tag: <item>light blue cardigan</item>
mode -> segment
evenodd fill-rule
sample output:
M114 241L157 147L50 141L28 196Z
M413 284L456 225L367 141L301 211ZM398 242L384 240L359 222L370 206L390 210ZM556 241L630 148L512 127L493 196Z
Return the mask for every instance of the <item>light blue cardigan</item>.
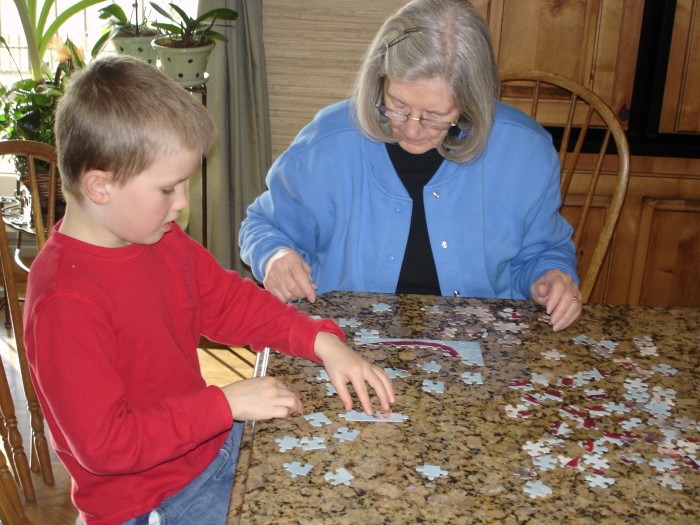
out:
M409 231L412 202L393 167L383 143L370 140L360 133L353 123L349 100L324 108L298 135L288 150L273 164L267 178L268 189L249 208L240 230L241 257L261 281L265 264L278 249L287 247L299 252L311 266L318 293L339 290L395 293ZM442 295L528 299L532 282L549 269L557 268L576 277L576 256L571 238L572 228L560 214L559 163L548 132L520 111L499 103L487 148L477 160L464 164L445 161L424 190L425 213Z

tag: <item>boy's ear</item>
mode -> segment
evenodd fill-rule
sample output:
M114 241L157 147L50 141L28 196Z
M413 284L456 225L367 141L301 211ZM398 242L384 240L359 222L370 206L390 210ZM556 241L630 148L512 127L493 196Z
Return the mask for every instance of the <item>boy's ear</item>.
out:
M86 198L99 205L108 202L110 189L112 182L111 174L107 172L93 169L94 170L89 170L82 176L81 183L82 191Z

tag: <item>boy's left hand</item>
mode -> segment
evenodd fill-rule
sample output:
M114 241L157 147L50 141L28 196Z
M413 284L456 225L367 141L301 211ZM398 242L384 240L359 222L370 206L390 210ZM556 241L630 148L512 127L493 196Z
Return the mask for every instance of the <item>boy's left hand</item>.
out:
M316 356L322 360L327 371L330 379L344 405L346 410L351 410L354 404L346 384L351 383L366 414L370 415L374 414L366 385L366 382L373 388L379 400L381 409L389 412L391 404L395 402L392 383L384 370L371 364L347 346L333 334L326 332L319 332L315 341L314 348Z

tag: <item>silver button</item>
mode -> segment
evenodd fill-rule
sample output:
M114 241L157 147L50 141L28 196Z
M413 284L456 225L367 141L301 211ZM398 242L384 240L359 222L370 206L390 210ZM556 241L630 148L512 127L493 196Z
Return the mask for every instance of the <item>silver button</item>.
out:
M433 197L437 199L437 198L441 197L440 196L439 192L435 191L433 193Z
M456 289L453 293L453 296L456 297L460 297L460 292L457 290Z
M443 248L447 248L448 246L448 245L447 241L442 241L441 243L441 247Z

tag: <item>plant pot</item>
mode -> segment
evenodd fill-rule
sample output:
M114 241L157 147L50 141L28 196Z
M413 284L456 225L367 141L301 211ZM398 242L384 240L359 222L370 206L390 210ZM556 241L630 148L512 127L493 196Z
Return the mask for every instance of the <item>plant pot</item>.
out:
M155 49L159 59L161 68L168 76L184 87L196 87L204 84L209 79L205 75L209 56L215 45L215 41L205 46L190 48L179 48L166 46L159 43L165 39L155 39L152 43L153 48Z
M148 36L125 36L123 37L115 36L112 40L114 48L117 54L122 54L141 59L150 64L156 65L157 56L156 52L151 43L155 37L153 34Z

